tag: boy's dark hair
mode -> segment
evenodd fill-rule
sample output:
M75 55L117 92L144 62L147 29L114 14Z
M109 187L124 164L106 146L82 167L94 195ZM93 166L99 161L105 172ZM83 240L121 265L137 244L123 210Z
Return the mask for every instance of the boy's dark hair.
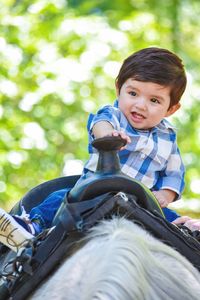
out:
M170 98L170 107L176 104L180 101L181 97L185 90L187 81L183 64L181 59L175 54L166 49L159 48L155 47L149 47L151 48L146 48L134 53L124 60L118 75L116 79L116 83L119 91L127 79L132 78L139 81L147 82L151 82L159 84L163 86L167 86L171 87Z

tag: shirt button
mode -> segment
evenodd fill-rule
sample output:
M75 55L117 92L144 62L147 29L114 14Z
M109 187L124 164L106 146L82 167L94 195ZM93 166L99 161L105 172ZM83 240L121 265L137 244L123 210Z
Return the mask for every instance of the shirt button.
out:
M143 152L140 157L143 159L145 158L145 154Z

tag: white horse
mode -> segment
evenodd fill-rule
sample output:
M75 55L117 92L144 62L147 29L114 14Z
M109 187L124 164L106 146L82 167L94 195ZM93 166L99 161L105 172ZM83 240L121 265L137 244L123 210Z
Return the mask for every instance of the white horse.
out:
M61 265L58 269L29 299L34 300L54 299L77 300L154 300L160 299L175 300L200 300L200 273L182 256L177 251L157 240L147 232L136 224L124 218L114 218L109 221L102 221L99 225L94 227L89 234L87 243L72 256Z

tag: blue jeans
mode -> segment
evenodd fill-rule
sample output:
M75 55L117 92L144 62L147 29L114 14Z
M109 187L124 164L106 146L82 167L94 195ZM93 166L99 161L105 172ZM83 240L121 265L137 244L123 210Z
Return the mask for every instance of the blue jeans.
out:
M43 202L31 209L30 214L30 219L32 220L36 219L40 221L40 224L43 229L50 228L52 225L53 220L58 210L64 199L65 195L69 192L70 188L63 188L65 189L58 190L50 194L49 195ZM92 174L88 172L87 174L83 174L78 180L75 185L80 184L82 180L86 179L86 178Z
M166 219L168 220L166 221L173 222L176 218L180 217L180 215L174 211L168 208L164 208L162 209Z
M64 198L64 197L69 190L68 188L60 190L59 190L52 193L41 203L37 206L31 209L30 214L30 218L31 220L36 219L38 219L43 229L48 228L50 228L55 215L61 204Z

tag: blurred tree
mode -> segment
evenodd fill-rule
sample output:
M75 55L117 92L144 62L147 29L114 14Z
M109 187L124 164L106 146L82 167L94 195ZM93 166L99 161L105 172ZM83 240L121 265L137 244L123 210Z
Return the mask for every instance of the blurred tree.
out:
M89 112L94 112L100 105L113 102L115 98L114 87L114 81L122 61L131 53L144 47L155 45L171 49L183 58L188 74L188 90L183 98L183 109L173 120L179 130L179 144L187 170L186 178L187 184L184 196L188 199L198 197L199 193L200 164L198 159L200 150L199 141L200 134L199 129L199 74L200 47L199 34L200 22L199 18L200 4L197 0L189 1L171 0L158 2L154 0L125 1L121 0L112 1L100 0L89 1L77 0L37 0L33 1L7 0L2 0L0 4L0 63L1 67L0 82L0 205L8 208L28 190L32 187L42 182L69 172L81 172L78 166L87 159L87 144L86 125Z

